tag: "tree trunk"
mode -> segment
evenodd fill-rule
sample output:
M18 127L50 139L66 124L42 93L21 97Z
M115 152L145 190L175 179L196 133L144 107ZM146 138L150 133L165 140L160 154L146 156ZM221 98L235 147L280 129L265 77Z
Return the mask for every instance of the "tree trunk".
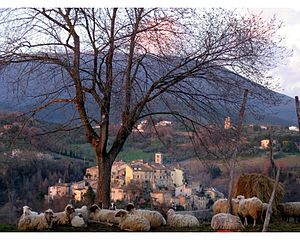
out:
M233 196L234 183L235 179L235 174L234 170L235 168L235 164L233 164L232 166L231 164L230 171L229 188L228 191L227 210L227 214L228 213L232 214L232 204L231 200Z
M110 201L110 193L111 187L110 189L111 177L111 171L112 165L111 161L108 157L98 153L96 156L98 169L98 179L96 196L95 200L102 208L106 209L109 207Z
M279 182L280 168L278 168L276 176L276 181L275 179L274 187L272 192L271 197L269 201L267 210L265 219L262 232L266 232L268 230L269 222L271 217L272 209L272 205L275 195L276 190Z

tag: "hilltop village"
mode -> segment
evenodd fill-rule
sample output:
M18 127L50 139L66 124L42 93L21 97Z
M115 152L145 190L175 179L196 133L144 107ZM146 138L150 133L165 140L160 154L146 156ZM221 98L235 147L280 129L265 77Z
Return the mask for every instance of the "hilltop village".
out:
M153 162L146 162L143 160L137 160L127 163L121 160L115 161L112 167L111 174L111 201L117 203L126 203L133 202L136 206L160 207L158 206L177 207L183 210L194 210L210 208L215 200L224 197L222 193L213 188L203 188L199 182L187 183L185 171L179 164L171 164L165 165L163 161L163 153L156 153L155 158ZM69 197L76 202L81 202L91 187L96 193L98 176L98 167L94 166L86 169L86 173L82 181L70 183L62 183L61 181L55 185L49 187L47 197L48 201L65 197Z

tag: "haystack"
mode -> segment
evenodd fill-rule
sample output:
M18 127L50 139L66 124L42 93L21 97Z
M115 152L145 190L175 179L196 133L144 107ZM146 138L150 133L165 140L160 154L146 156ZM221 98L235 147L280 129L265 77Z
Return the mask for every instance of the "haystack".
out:
M261 174L253 173L249 174L244 174L240 175L236 183L234 194L235 197L239 195L242 195L246 197L246 198L257 197L263 202L268 203L270 199L273 189L275 181L275 180ZM284 193L283 183L279 183L276 192L273 204L274 211L276 207L282 200Z

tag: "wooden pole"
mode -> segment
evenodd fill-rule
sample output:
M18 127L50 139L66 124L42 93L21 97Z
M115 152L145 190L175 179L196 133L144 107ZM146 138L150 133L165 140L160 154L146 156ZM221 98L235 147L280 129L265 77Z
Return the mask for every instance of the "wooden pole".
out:
M239 113L237 129L236 134L236 138L234 147L234 151L230 162L230 175L228 193L227 208L227 212L230 213L232 213L232 205L231 200L233 195L233 191L235 178L235 165L236 167L238 149L240 142L242 129L242 125L245 111L247 100L248 93L248 89L247 88L244 92L243 100Z
M298 96L295 96L295 100L296 110L298 122L298 128L300 128L300 107L299 100Z
M298 127L300 130L300 107L299 100L298 96L295 96L295 100L296 110L298 122ZM300 152L300 143L295 142L296 149L297 148Z
M273 142L272 131L272 127L270 127L269 142L269 150L270 152L269 156L270 160L270 168L268 172L269 177L272 178L276 178L277 167L276 166L274 160L274 153Z
M262 232L264 232L268 231L268 228L272 212L272 205L275 195L276 190L279 183L280 168L278 168L277 171L275 183L273 189L270 200L269 201L267 210L265 219Z

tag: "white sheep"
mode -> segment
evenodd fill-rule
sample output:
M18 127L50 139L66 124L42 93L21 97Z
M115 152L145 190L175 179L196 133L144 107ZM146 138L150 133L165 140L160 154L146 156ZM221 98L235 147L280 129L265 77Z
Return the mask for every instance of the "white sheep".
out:
M162 225L166 225L166 221L162 215L162 214L157 211L141 209L135 209L133 204L128 204L126 208L129 214L137 215L141 216L145 218L149 221L152 228L156 228Z
M217 230L226 230L239 231L243 229L244 227L239 217L231 214L225 213L219 213L215 215L214 215L211 221L211 225L212 229Z
M124 210L119 210L116 214L115 216L120 218L119 226L121 230L134 231L149 231L150 229L150 223L147 219L143 217L138 215L128 214L128 212Z
M50 209L49 209L45 211L45 212L38 215L29 215L21 217L18 223L18 229L22 231L33 230L43 230L48 229L52 227L53 216L54 214L52 210Z
M23 206L23 215L22 216L34 215L38 215L38 213L34 211L32 211L32 209L28 206Z
M256 197L254 197L250 198L243 198L239 201L239 205L238 214L240 217L245 219L244 225L248 225L247 218L247 217L251 217L254 221L253 226L257 225L256 224L256 221L260 219L263 211L263 202L259 199Z
M173 209L169 209L167 213L167 224L171 226L172 227L198 227L200 224L198 220L195 216L191 215L176 214L174 210Z
M70 225L71 223L71 221L75 215L75 211L73 206L72 204L68 204L63 212L54 213L54 215L53 224L58 225Z
M227 213L227 199L219 199L214 203L213 208L213 214L215 215L219 213ZM232 202L232 214L236 216L238 216L238 212L240 196L236 197L238 198L233 198L231 204Z
M87 223L89 215L89 212L87 206L83 205L85 206L83 206L80 208L76 208L75 211L75 215L77 215L81 214L82 216L82 217L86 223Z
M71 221L71 225L74 227L87 227L87 225L82 215L81 214L80 212L78 215L74 216L72 220Z
M102 209L99 206L95 204L93 205L92 205L90 209L89 220L105 223L109 225L114 224L119 224L120 219L119 217L115 217L115 215L117 212L116 210Z

